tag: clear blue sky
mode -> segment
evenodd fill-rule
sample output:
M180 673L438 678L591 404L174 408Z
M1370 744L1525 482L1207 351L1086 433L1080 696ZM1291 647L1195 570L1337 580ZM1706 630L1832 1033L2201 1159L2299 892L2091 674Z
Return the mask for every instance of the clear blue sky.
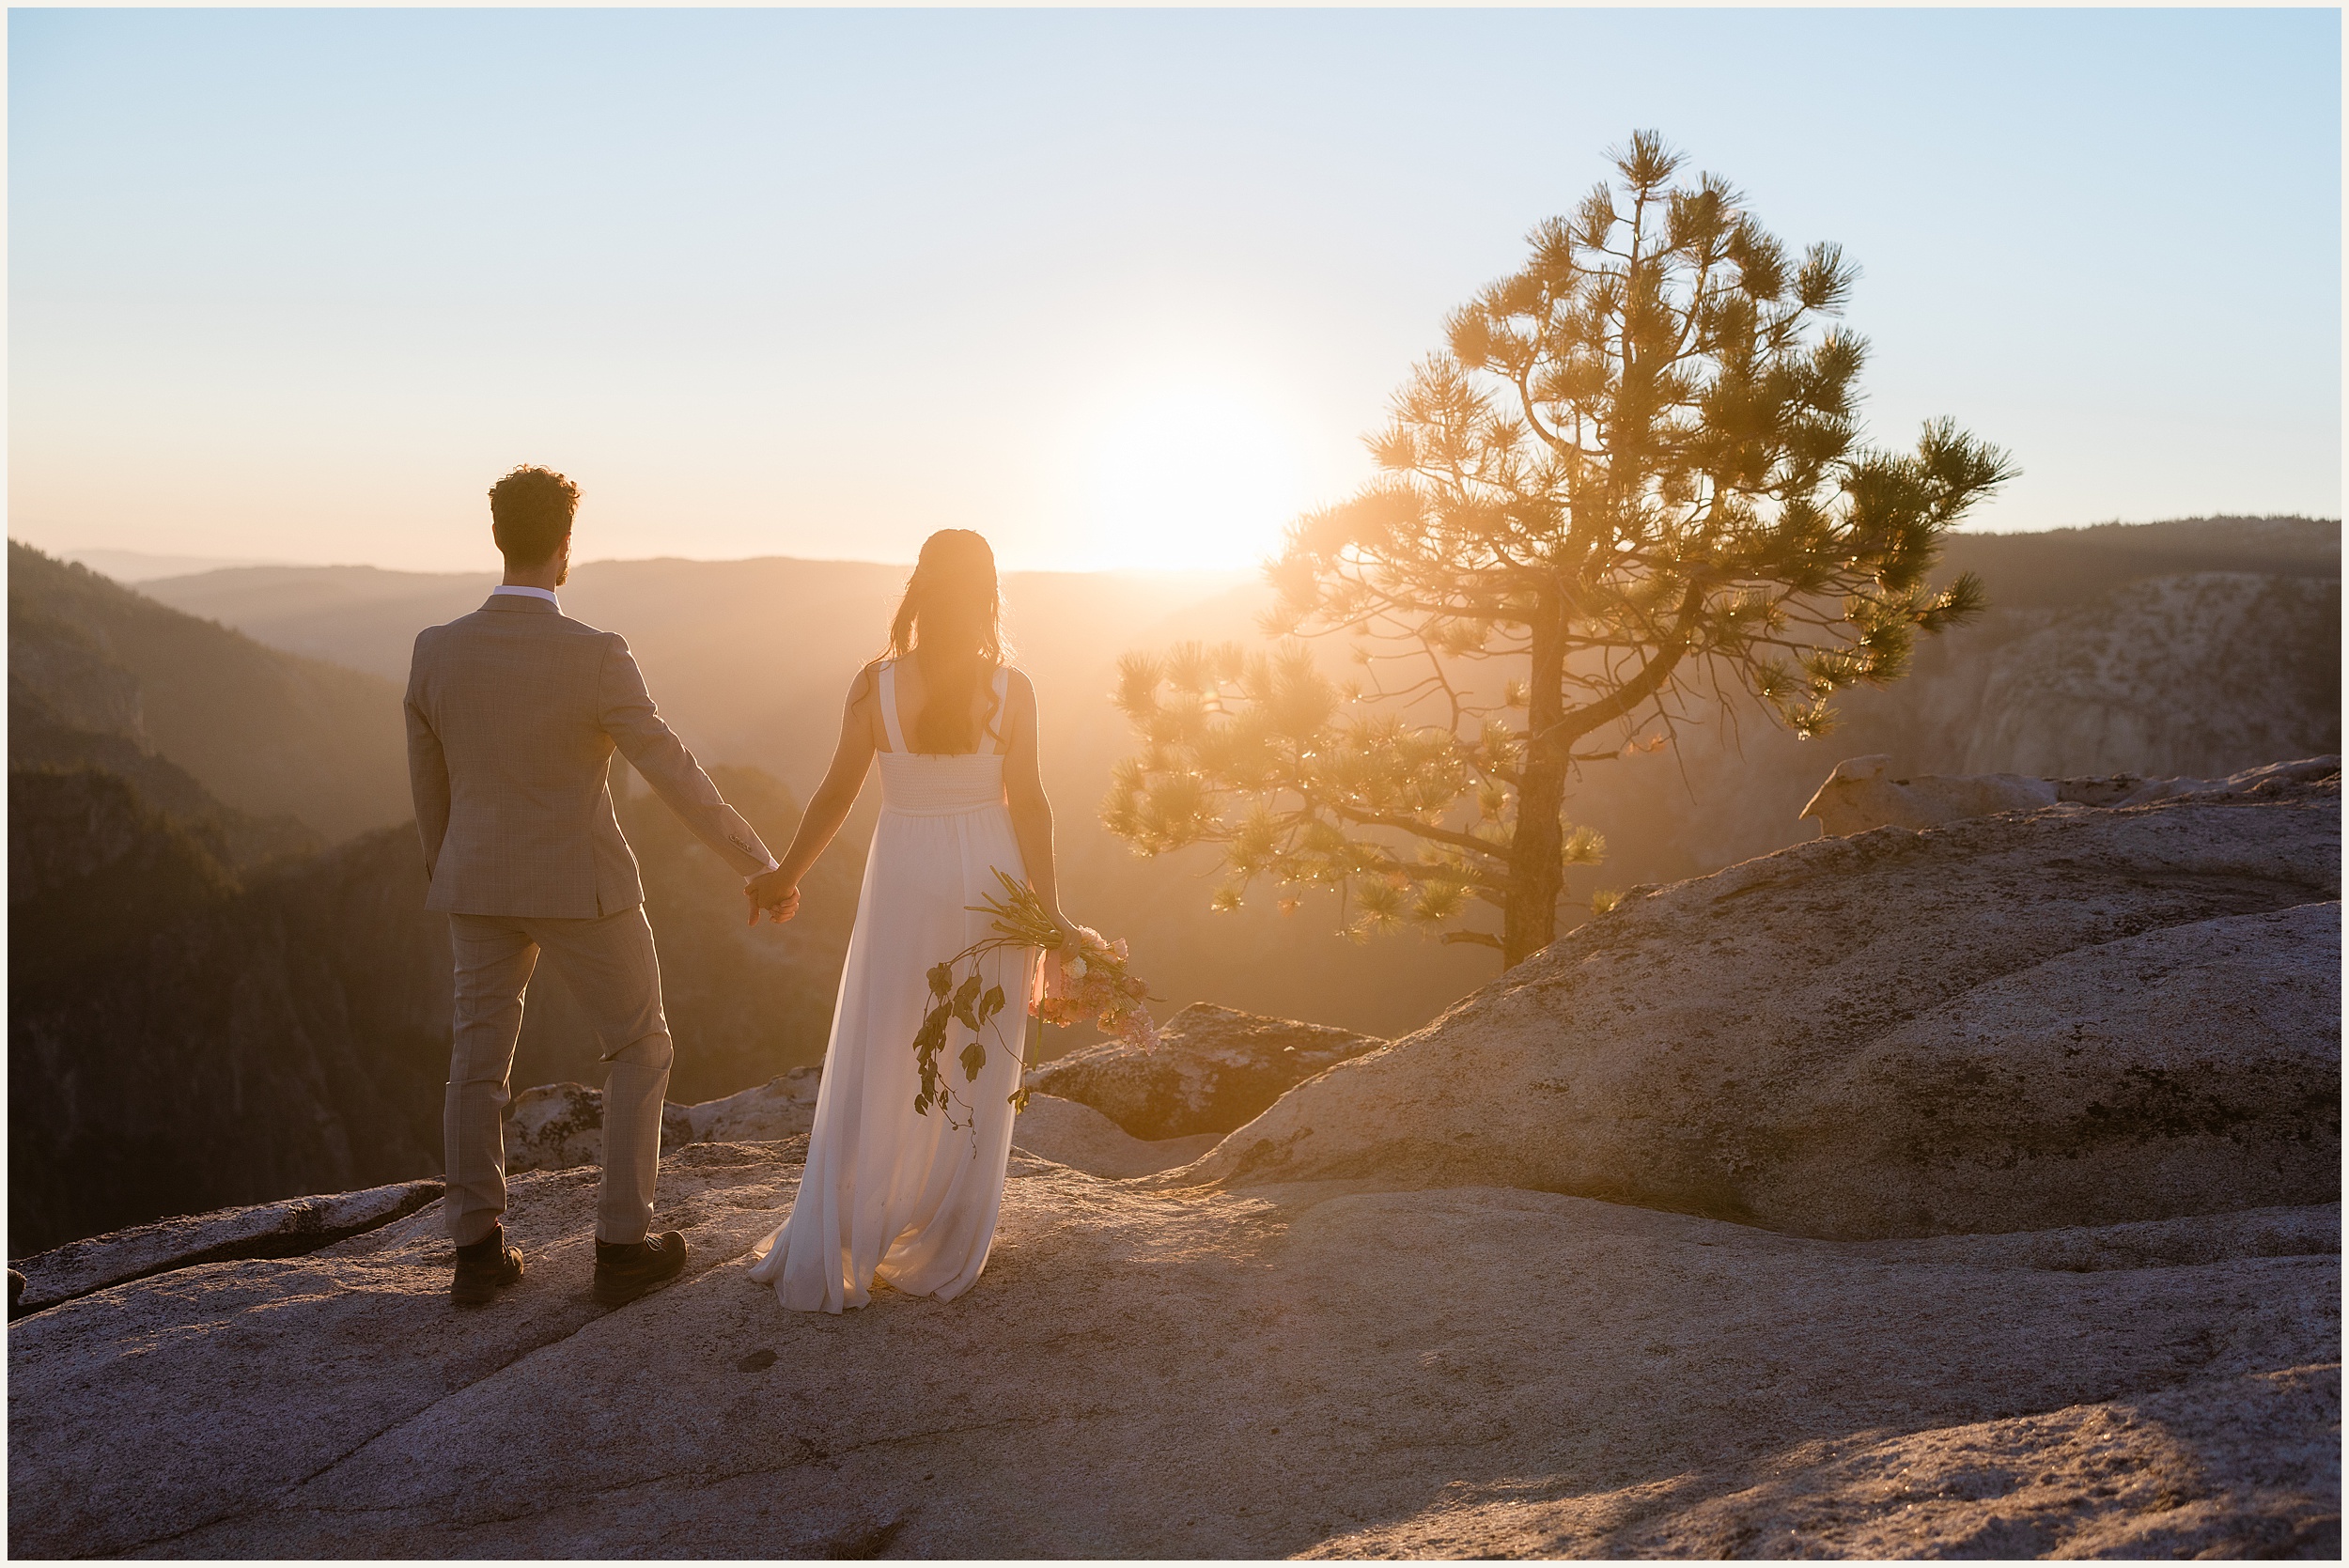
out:
M934 526L979 526L1013 565L1237 561L1270 546L1287 512L1344 494L1368 468L1357 441L1453 306L1517 261L1528 228L1579 200L1629 129L1652 126L1745 190L1761 218L1789 241L1840 240L1864 273L1848 319L1874 342L1869 416L1888 442L1940 412L2011 448L2026 474L1977 526L2031 528L2220 511L2341 510L2341 38L2337 11L1291 11L1285 12L13 11L9 23L10 533L40 544L437 567L486 565L484 489L515 461L549 461L583 482L583 556L803 554L904 560Z

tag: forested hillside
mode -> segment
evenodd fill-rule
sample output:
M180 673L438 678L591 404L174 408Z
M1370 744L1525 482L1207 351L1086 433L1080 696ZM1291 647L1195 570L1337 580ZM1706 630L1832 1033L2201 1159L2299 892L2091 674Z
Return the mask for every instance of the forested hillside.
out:
M382 829L243 885L199 841L114 774L14 770L10 787L9 1241L12 1256L140 1219L328 1188L361 1187L437 1172L441 1088L448 1066L445 924L426 918L412 833Z
M10 1246L14 1255L162 1215L432 1174L441 1169L440 1115L449 1048L449 963L445 919L425 913L421 859L411 827L373 831L322 854L272 862L243 876L226 862L205 801L186 817L149 801L132 781L97 768L12 770L10 802ZM835 853L811 877L808 917L783 929L743 926L739 879L645 792L622 800L623 824L643 857L648 908L661 945L667 1015L679 1046L671 1094L686 1100L713 1097L820 1057L858 874L852 858ZM597 1047L550 969L533 983L516 1069L516 1087L566 1079L600 1081ZM725 769L720 782L762 835L786 838L798 811L777 782L751 769Z
M12 540L9 544L9 676L12 733L20 720L128 739L145 752L160 753L230 808L257 815L294 817L331 842L409 815L398 688L381 676L271 647L241 632L181 612ZM27 760L11 733L11 763ZM62 744L54 737L41 743L54 754Z

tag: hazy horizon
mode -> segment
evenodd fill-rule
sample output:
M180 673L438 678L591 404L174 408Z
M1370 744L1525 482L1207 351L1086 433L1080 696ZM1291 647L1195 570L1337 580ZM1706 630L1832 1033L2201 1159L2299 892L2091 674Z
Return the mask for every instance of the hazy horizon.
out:
M2330 11L995 12L17 10L10 17L10 534L42 547L463 570L486 560L484 490L517 461L549 462L583 484L583 532L612 557L906 559L935 526L978 527L1010 567L1247 567L1297 511L1341 498L1371 471L1359 442L1453 308L1519 260L1531 226L1575 205L1630 131L1649 126L1745 191L1760 219L1792 243L1840 241L1861 272L1846 323L1875 345L1865 384L1871 438L1896 446L1940 414L2013 451L2022 476L1977 514L1981 531L2039 530L2106 518L2340 511L2340 15ZM2259 287L2216 287L2212 250L2256 232Z
M245 568L366 569L421 575L489 575L503 570L495 553L485 547L480 561L469 565L431 567L406 567L368 561L271 559L172 554L103 545L52 546L23 536L11 530L10 536L60 559L81 563L129 584L205 571ZM869 555L831 555L801 551L773 551L749 555L709 556L669 551L647 554L579 556L572 568L675 560L705 565L784 560L831 564L911 567L911 556L897 560ZM1005 566L1006 575L1044 572L1096 572L1172 578L1229 576L1254 579L1258 568L1245 565L1235 567L1123 566L1078 567ZM1960 529L1959 534L2040 534L2114 526L2128 527L2201 520L2198 516L2138 519L2104 519L2087 522L2052 524L2043 528ZM2237 511L2203 514L2212 517L2287 517L2339 525L2343 519L2298 514L2260 514ZM143 567L135 576L109 570L101 559L109 557Z

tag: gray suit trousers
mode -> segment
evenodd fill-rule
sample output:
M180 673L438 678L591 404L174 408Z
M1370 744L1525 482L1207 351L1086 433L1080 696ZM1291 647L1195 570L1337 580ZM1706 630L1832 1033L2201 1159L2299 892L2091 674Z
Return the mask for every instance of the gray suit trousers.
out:
M452 1064L444 1099L447 1232L460 1247L485 1239L506 1209L503 1122L527 986L543 951L597 1030L599 1056L611 1065L604 1092L602 1178L595 1231L603 1242L627 1243L644 1240L652 1219L663 1100L674 1051L662 1011L657 955L642 905L596 918L542 918L455 914L450 917L455 980Z

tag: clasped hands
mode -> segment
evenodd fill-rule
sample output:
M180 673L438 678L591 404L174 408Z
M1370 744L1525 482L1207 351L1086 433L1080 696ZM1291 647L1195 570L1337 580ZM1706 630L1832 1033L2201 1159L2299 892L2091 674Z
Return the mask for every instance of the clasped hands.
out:
M747 878L743 886L748 907L748 924L756 925L762 914L778 925L795 917L801 896L797 885L786 881L781 867ZM1075 922L1056 913L1051 918L1063 936L1058 951L1072 954L1082 951Z
M786 881L781 867L747 878L743 890L749 905L748 924L755 926L763 913L778 925L796 916L801 896L798 885Z

